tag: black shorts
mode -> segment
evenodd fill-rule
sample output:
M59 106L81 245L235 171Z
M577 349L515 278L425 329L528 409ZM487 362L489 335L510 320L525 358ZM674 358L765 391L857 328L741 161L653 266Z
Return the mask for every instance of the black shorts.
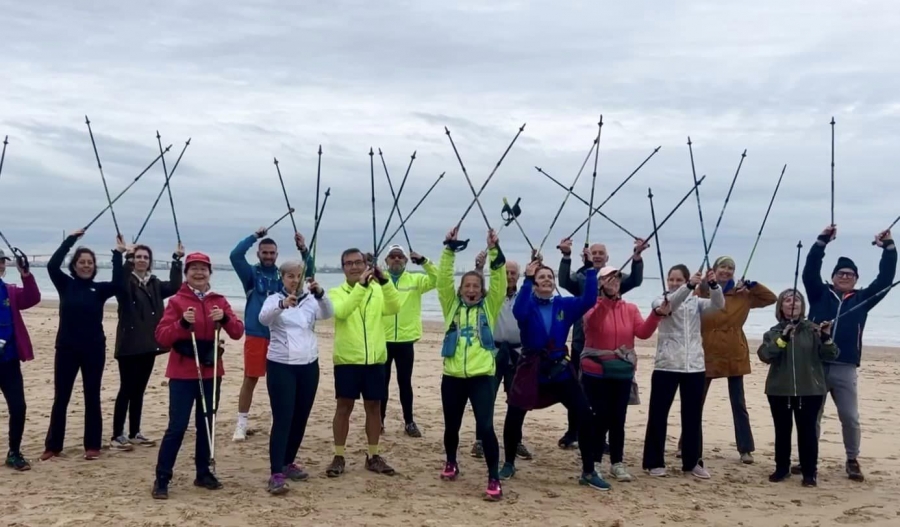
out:
M385 378L385 364L379 364L375 365L334 365L334 374L335 396L338 399L348 399L357 400L361 396L364 401L385 400L387 393Z

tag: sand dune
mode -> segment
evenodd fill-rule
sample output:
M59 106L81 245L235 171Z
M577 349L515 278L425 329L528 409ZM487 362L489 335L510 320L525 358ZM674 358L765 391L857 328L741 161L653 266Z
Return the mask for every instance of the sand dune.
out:
M713 383L705 416L706 463L714 478L705 482L681 475L673 452L679 431L677 406L670 419L668 458L671 477L654 480L639 470L646 418L653 350L651 341L640 350L639 379L644 404L629 408L625 459L638 479L630 483L614 483L612 492L600 493L576 485L579 466L577 451L562 451L555 445L566 424L562 406L529 414L524 439L535 454L534 461L518 461L518 476L504 484L506 499L498 504L480 500L486 477L484 463L467 456L474 436L474 420L467 416L461 436L461 480L445 484L437 478L443 459L440 393L439 327L431 325L418 347L414 378L416 419L425 437L416 440L404 436L396 386L392 386L386 434L382 441L384 456L399 472L391 478L364 471L365 445L361 405L354 417L347 447L348 471L342 479L327 479L323 472L332 455L331 422L334 406L331 367L331 325L320 327L322 379L300 458L312 476L308 482L292 484L291 493L277 498L267 494L269 409L264 383L258 386L250 424L259 431L244 444L231 443L242 371L241 343L228 343L217 438L218 473L225 489L213 492L193 488L193 431L189 431L180 454L168 502L150 499L157 448L139 448L132 452L105 452L99 461L82 460L83 407L79 382L70 406L64 458L39 463L53 397L53 349L57 311L49 302L25 314L36 348L36 360L24 366L28 414L24 451L34 462L33 470L21 474L7 469L0 485L0 513L6 526L133 525L137 526L438 525L584 525L787 526L863 524L868 525L900 525L900 452L897 441L900 430L900 361L895 349L867 348L860 376L860 406L863 428L863 456L860 460L868 480L853 484L844 475L840 426L832 403L827 403L821 447L819 488L803 489L797 476L779 485L766 480L773 467L773 428L763 389L766 369L754 359L754 373L747 378L747 399L757 445L755 466L740 465L736 455L725 381ZM144 434L160 440L166 426L168 397L162 356L158 361L146 398L143 425ZM113 405L118 385L118 370L110 351L103 386L104 436L109 436ZM116 313L108 312L105 324L112 349ZM505 407L502 392L495 416L496 430L501 431Z

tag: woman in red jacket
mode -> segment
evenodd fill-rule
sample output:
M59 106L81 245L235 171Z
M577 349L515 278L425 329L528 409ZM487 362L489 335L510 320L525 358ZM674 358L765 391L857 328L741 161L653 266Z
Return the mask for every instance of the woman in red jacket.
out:
M176 295L170 298L162 318L155 331L155 337L161 346L170 348L166 376L169 380L169 423L160 447L152 496L157 499L168 499L168 483L172 478L175 461L189 423L191 411L196 400L197 406L195 414L196 440L195 460L196 472L195 486L215 490L223 487L210 469L210 448L206 417L200 397L203 392L206 407L212 415L216 412L213 403L213 374L217 378L215 400L219 399L219 389L224 371L222 358L218 359L217 370L213 372L214 353L222 354L215 341L217 325L221 327L231 339L238 340L244 333L244 323L236 316L225 297L210 290L209 279L212 271L210 258L203 253L191 253L185 259L185 282ZM201 364L199 373L197 361ZM198 381L201 373L202 381Z
M617 481L631 481L632 477L623 462L626 414L631 397L637 359L634 349L635 338L649 339L656 330L660 320L672 311L667 301L655 310L644 320L636 305L622 300L620 294L621 274L617 268L608 266L600 270L601 284L600 295L595 306L584 316L585 347L581 354L582 383L596 418L596 437L600 439L596 447L595 459L600 462L603 452L603 438L609 433L611 473Z

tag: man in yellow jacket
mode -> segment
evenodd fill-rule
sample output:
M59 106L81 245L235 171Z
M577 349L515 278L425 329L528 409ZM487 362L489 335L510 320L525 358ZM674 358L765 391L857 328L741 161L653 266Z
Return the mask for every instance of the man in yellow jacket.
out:
M383 317L387 344L387 361L385 367L385 396L381 408L381 422L383 431L390 385L392 364L396 364L398 386L406 433L409 437L418 438L422 436L413 418L413 400L412 377L414 361L414 344L422 337L422 296L436 287L438 271L437 266L418 253L412 252L408 256L403 246L393 245L388 248L385 260L389 277L399 293L401 305L399 313ZM406 267L409 260L423 267L425 274L407 272Z
M383 317L396 314L400 309L400 297L395 286L369 258L354 247L343 252L341 260L345 281L341 286L330 289L328 295L334 307L334 349L333 353L335 392L337 404L333 425L335 455L325 474L331 478L344 474L345 464L344 454L350 418L356 400L362 395L366 417L366 433L368 441L368 453L366 459L366 469L380 474L393 475L394 471L379 454L378 449L381 429L380 410L385 394L385 365L387 355Z

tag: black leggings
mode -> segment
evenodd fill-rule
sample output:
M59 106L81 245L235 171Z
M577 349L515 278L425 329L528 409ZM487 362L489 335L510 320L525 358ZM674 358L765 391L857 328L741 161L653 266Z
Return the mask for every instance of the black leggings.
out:
M476 429L482 442L485 460L488 468L489 479L498 479L499 445L493 426L494 394L494 376L486 375L467 378L460 378L442 375L441 393L444 421L444 444L448 463L456 463L459 444L459 433L467 402L471 403L476 422Z
M3 393L7 404L9 416L9 448L11 452L16 453L20 451L26 419L26 405L21 364L18 357L6 362L0 362L0 389Z
M583 474L591 474L594 470L593 444L591 440L594 436L592 428L593 424L591 408L583 390L577 379L573 377L568 379L540 385L540 390L550 390L565 408L575 416L575 422L579 435L579 448L581 453ZM528 411L508 404L504 427L504 439L505 463L514 464L518 446L522 438L523 424Z
M583 376L582 381L586 393L594 412L594 432L599 441L594 446L594 459L598 462L602 460L604 449L602 438L609 434L610 459L611 464L623 462L625 434L625 424L632 383L632 379L612 379ZM585 439L579 433L579 445L585 444Z
M413 423L413 396L412 379L414 360L414 342L403 343L393 342L387 342L387 361L385 365L385 396L381 406L381 416L382 424L385 420L391 376L391 369L392 363L396 363L398 385L402 410L405 424Z
M649 408L649 414L643 450L643 469L665 468L665 449L667 434L667 421L676 392L680 391L681 409L681 425L682 433L686 440L685 446L682 451L682 471L692 471L700 462L700 431L702 419L702 404L705 385L705 372L686 373L655 370L652 375Z
M270 468L272 474L282 473L285 466L294 463L305 433L308 420L317 392L320 371L318 361L303 365L288 365L267 360L266 380L273 418L269 446Z
M803 476L807 478L815 478L817 473L818 441L816 432L817 420L819 411L824 402L824 396L806 396L798 397L776 396L768 396L770 406L775 428L775 451L776 471L785 474L789 473L791 458L792 417L796 420L798 441L799 459Z
M117 359L120 378L120 387L115 403L113 422L113 439L123 435L126 413L129 418L129 438L133 439L140 431L144 395L154 367L156 355L152 354L140 354L142 355L124 356Z
M52 407L50 424L45 441L45 450L56 453L63 451L66 429L67 410L79 370L82 376L85 411L83 446L85 450L100 450L102 442L102 418L100 393L106 353L104 349L96 350L57 350L55 354L54 373L54 401Z

